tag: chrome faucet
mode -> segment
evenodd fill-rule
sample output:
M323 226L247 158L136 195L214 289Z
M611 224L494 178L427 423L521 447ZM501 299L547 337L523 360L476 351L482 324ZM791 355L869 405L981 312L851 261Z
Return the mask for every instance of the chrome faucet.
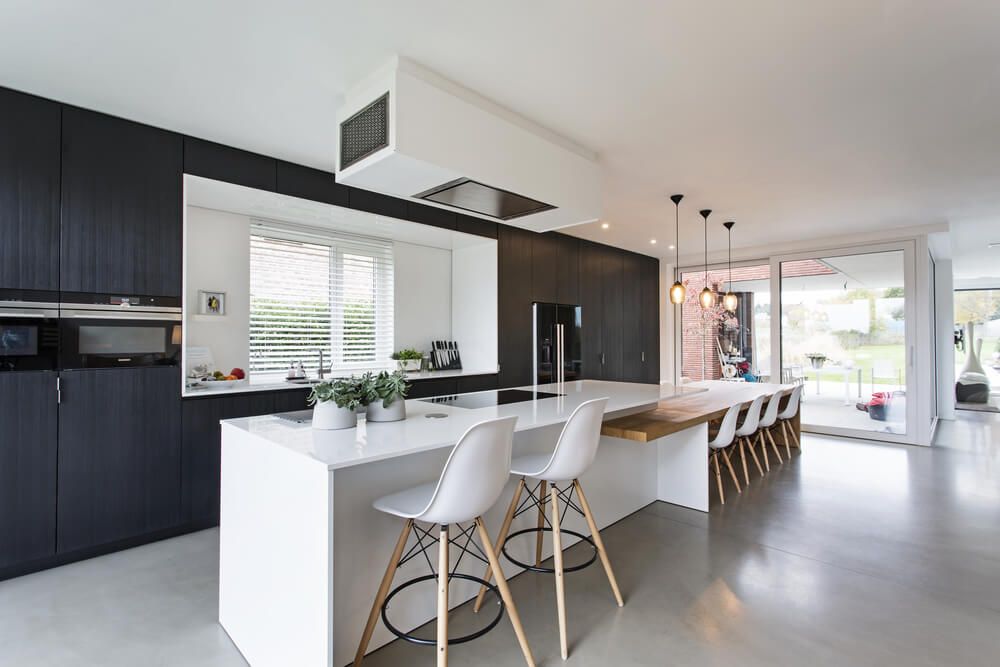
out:
M318 350L319 358L319 365L317 371L318 379L323 380L325 376L325 373L332 369L324 368L324 354L322 349Z

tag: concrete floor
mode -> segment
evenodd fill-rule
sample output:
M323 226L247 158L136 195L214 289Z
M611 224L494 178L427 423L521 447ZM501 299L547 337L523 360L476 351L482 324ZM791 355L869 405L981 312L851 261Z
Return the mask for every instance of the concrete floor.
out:
M559 658L553 583L549 577L524 573L511 585L539 665L599 665L997 665L1000 638L1000 415L964 412L959 421L941 424L935 448L891 446L806 435L804 451L738 496L728 485L729 503L704 514L660 503L647 507L603 532L627 605L617 608L599 566L566 576L571 658L564 664ZM216 622L217 530L191 535L0 583L0 666L65 665L244 665L239 654ZM521 666L523 662L507 619L485 638L450 649L453 665ZM366 666L433 665L434 650L397 641L367 657ZM460 633L479 620L466 605L452 615L452 630ZM573 547L567 561L583 554Z

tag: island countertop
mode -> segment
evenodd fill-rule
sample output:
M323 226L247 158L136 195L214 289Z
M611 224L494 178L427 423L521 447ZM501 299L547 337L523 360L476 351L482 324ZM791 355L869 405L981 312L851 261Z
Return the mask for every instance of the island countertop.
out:
M267 415L222 421L224 428L238 429L314 461L333 470L454 445L469 427L481 421L508 416L519 417L514 431L523 431L565 422L576 407L589 399L609 397L606 415L619 416L631 410L651 407L663 401L680 398L707 391L698 387L584 380L560 384L547 384L514 388L564 394L557 397L536 399L523 402L472 409L436 403L431 399L406 400L407 419L398 422L368 423L361 417L356 428L328 431L313 429L308 422L298 422L279 415Z

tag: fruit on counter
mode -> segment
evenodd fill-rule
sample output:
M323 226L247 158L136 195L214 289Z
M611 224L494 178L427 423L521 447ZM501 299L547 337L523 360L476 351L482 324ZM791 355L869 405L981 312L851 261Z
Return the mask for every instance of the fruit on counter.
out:
M246 375L244 370L238 367L234 368L230 371L230 375L237 379L241 379L239 380L245 379Z
M223 377L222 379L226 381L231 381L238 380L237 376L231 374Z
M214 371L213 375L212 375L214 379L218 380L222 380L225 377L224 374L217 370L218 371Z

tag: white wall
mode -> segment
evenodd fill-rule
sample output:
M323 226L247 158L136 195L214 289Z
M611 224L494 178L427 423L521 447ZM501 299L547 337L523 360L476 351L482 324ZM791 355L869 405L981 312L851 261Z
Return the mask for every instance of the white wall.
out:
M249 306L249 217L189 205L187 209L185 239L186 254L185 267L184 309L187 316L185 323L185 347L208 347L213 356L216 367L224 373L235 367L248 368ZM198 290L221 291L226 293L225 316L198 315Z
M955 350L953 341L954 321L953 263L951 259L937 259L935 263L935 319L937 330L937 381L938 385L937 400L938 416L942 419L955 419Z
M452 340L452 252L448 250L399 242L394 242L394 349L413 348L422 351L430 351L432 340Z
M497 243L491 240L480 244L456 248L452 252L452 329L454 340L458 342L464 369L476 371L496 372L498 359L498 286Z

